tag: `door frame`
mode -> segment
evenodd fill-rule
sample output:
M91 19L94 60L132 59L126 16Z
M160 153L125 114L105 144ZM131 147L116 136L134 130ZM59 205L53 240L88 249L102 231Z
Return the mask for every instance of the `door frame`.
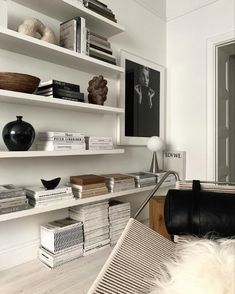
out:
M217 146L216 141L216 132L217 128L216 115L217 104L216 75L216 51L218 47L235 42L235 31L230 31L230 32L211 38L207 39L207 90L206 113L207 117L206 120L207 124L206 129L206 146L207 144L206 153L206 173L207 181L217 181L217 177L216 146Z

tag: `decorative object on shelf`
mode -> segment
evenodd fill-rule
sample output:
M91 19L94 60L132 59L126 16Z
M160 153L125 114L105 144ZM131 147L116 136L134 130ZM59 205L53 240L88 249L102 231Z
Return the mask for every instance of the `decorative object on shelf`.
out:
M38 36L40 36L39 39L45 41L49 43L56 44L56 38L54 33L52 29L44 25L40 20L34 18L30 18L25 20L24 21L18 28L18 32L22 33L23 34L31 36L31 37L38 38Z
M38 77L20 73L8 72L0 72L0 89L5 90L20 92L27 93L31 94L35 92L40 82L40 80Z
M88 96L89 103L101 105L104 105L104 101L106 101L108 91L107 82L102 75L98 76L93 77L93 79L89 81L89 85L88 89L87 89L89 93Z
M125 114L120 116L119 124L120 133L118 139L118 143L122 145L140 145L145 146L149 137L154 136L158 136L163 137L164 133L164 72L164 68L152 62L122 50L121 53L121 66L125 68L125 75L122 76L121 81L121 88L120 103L119 107L125 108Z
M22 120L23 116L17 116L17 120L10 122L4 126L2 133L2 136L5 144L10 151L27 151L31 146L33 142L35 137L35 133L34 129L32 125Z
M55 178L51 180L47 180L41 179L41 181L43 185L47 190L51 190L57 187L61 179L60 177L56 178Z
M153 152L152 163L151 162L150 172L155 173L159 173L160 171L158 164L157 155L157 151L163 150L162 149L164 145L163 141L159 138L161 137L154 136L150 138L147 143L147 148L151 151Z

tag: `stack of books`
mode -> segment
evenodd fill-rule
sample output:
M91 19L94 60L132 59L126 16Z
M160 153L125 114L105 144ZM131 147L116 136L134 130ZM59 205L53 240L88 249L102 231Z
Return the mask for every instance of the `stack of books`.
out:
M86 175L72 176L70 178L70 184L72 188L73 193L76 198L84 198L89 197L96 196L108 193L108 190L105 183L105 179L104 177L91 174Z
M61 186L57 187L54 189L48 190L45 188L41 186L34 186L32 187L27 187L25 188L27 197L28 197L29 201L30 204L36 207L42 207L50 205L52 205L59 202L60 201L70 200L74 198L71 187L65 186Z
M31 207L28 203L28 199L27 199L25 190L23 188L15 186L11 184L7 184L9 185L1 185L0 188L0 214L10 213L13 212L27 209Z
M112 21L117 22L117 21L113 12L107 5L97 0L84 0L83 2L85 7L86 7L91 10L107 18Z
M60 220L54 221L41 226L40 232L41 234L41 246L39 249L39 259L48 266L52 268L61 265L74 259L83 256L83 226L81 222L67 218Z
M85 136L86 148L88 150L111 150L115 147L113 145L113 141L112 137L101 137L87 136L86 138Z
M84 256L88 255L95 252L105 248L110 247L109 225L108 214L108 209L109 205L107 200L104 202L99 202L91 204L82 205L82 206L71 207L69 210L70 218L83 222L84 238Z
M48 80L40 83L40 84L37 91L37 95L56 98L61 99L79 102L84 102L84 93L80 93L80 86L78 85L60 81L56 80Z
M89 53L90 56L109 63L116 65L116 58L113 54L113 52L111 48L111 45L107 38L106 38L91 31L90 32L90 38L89 42L90 46Z
M113 200L109 202L109 217L110 231L110 235L111 245L115 245L118 240L120 237L130 217L130 203L124 203L119 201Z
M86 146L85 145L85 137L84 135L80 133L76 133L58 132L48 131L50 132L39 132L38 134L37 143L36 141L37 150L52 151L56 151L85 150Z
M157 176L153 174L144 172L137 172L133 173L129 173L129 175L134 177L136 187L138 188L147 186L156 185L157 181Z
M82 54L89 55L89 50L90 44L89 46L90 38L90 30L86 28L86 20L82 17L79 16L60 24L60 46L61 46L68 49Z
M172 185L170 184L174 185L176 182L175 176L173 175L169 175L165 181L164 182L165 185ZM157 177L157 182L159 182L165 174L167 172L165 171L160 171L160 172L155 174Z
M135 181L133 177L128 175L122 174L104 174L106 175L102 175L107 179L105 181L108 188L109 192L117 192L127 190L136 188L135 187Z

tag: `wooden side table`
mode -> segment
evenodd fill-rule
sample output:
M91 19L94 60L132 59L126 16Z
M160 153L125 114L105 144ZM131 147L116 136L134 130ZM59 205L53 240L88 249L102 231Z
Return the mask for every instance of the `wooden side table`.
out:
M167 232L164 220L164 210L165 196L158 196L152 198L149 203L149 227L163 236L168 239L171 240L171 236Z

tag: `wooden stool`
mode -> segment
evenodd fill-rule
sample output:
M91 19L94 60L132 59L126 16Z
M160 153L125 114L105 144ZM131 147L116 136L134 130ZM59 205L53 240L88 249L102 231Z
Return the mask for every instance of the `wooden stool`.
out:
M164 220L164 210L165 196L158 196L152 198L149 203L149 227L153 230L157 232L166 238L170 240L171 240L171 236L167 232Z

